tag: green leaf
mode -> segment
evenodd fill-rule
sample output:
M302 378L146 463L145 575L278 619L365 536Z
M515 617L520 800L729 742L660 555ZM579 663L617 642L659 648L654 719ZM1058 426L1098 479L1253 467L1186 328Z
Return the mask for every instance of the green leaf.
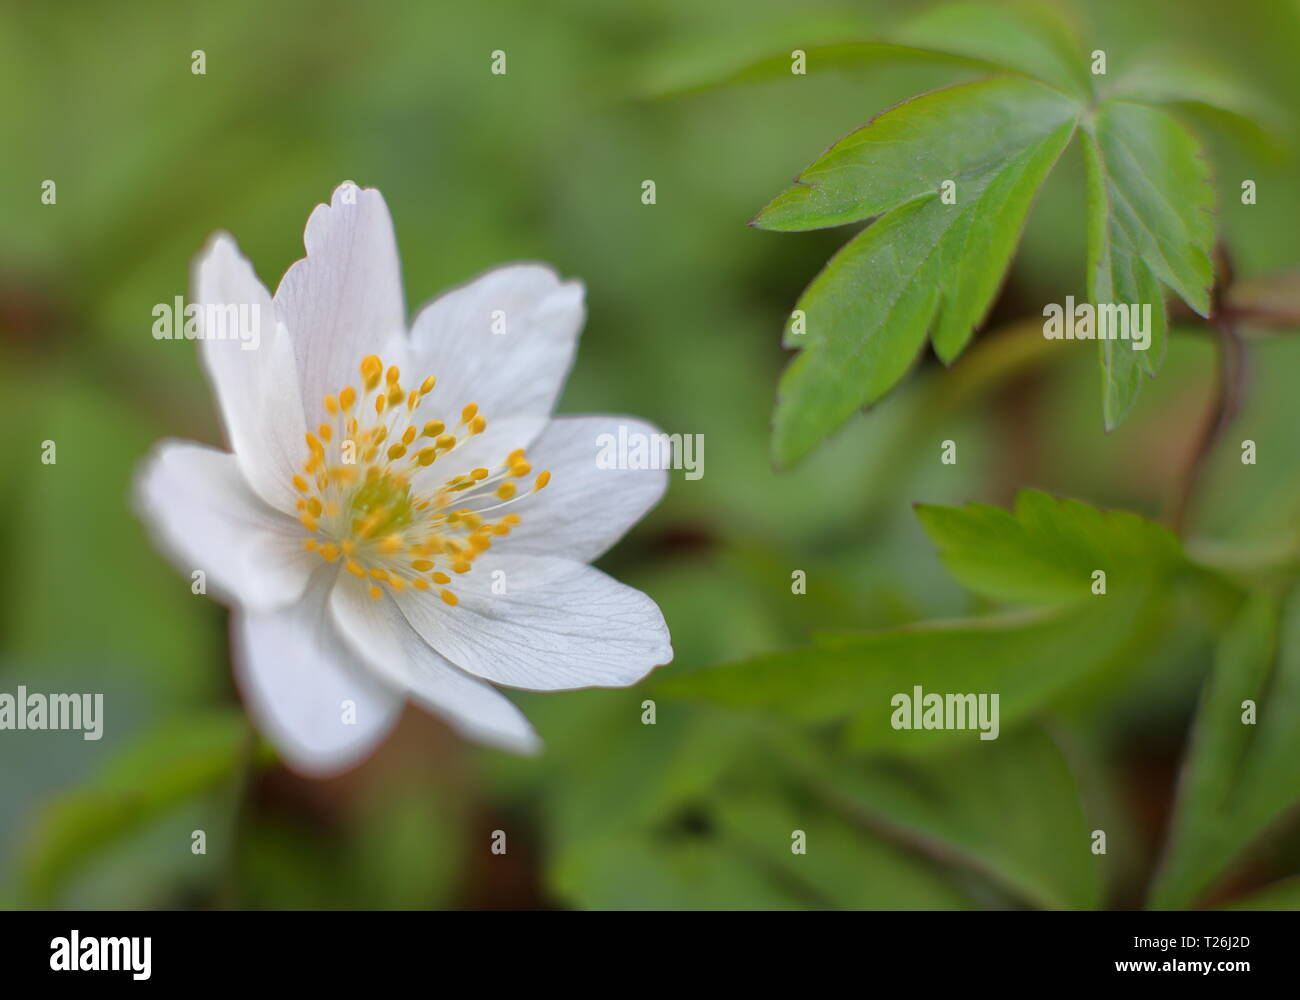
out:
M1178 540L1166 528L1131 512L1099 509L1078 501L1055 498L1041 491L1023 490L1018 493L1013 512L976 502L959 507L917 505L917 514L951 574L967 588L991 600L1031 605L1054 605L1092 598L1093 572L1105 571L1107 591L1144 585L1183 562Z
M1080 105L1049 88L1021 78L994 78L950 87L924 94L891 108L836 143L801 173L794 185L775 199L753 220L756 227L781 231L798 231L836 226L868 219L918 199L935 198L944 179L957 181L958 208L970 203L961 190L967 184L987 185L989 174L997 174L1007 161L1022 155L1077 119Z
M1169 287L1200 315L1208 316L1213 282L1214 194L1209 168L1199 142L1174 117L1159 108L1118 100L1105 101L1083 129L1088 182L1088 299L1094 304L1151 306L1151 342L1147 351L1134 350L1131 340L1099 340L1103 385L1103 416L1107 431L1119 425L1131 410L1140 390L1142 375L1155 375L1163 359L1167 322L1161 285Z
M1092 675L1107 673L1168 625L1160 610L1168 603L1168 577L1187 564L1175 539L1162 527L1132 514L1101 510L1034 491L1022 491L1012 513L977 504L959 508L919 507L918 513L957 579L984 597L1036 606L1037 610L963 621L941 622L870 632L822 633L812 648L783 651L675 677L657 686L665 695L706 700L735 709L775 714L806 723L849 722L848 739L859 748L887 748L907 752L974 738L969 730L898 731L892 726L893 698L919 685L927 692L998 693L1001 725L1015 725ZM1105 594L1094 594L1092 573L1099 568L1108 574Z
M818 803L798 801L777 786L729 790L713 804L709 817L721 840L750 859L755 866L773 872L816 905L840 909L943 910L971 908L972 902L946 874L924 859ZM795 854L792 850L792 831L803 831L807 853Z
M586 719L586 730L575 730L569 737L577 746L556 748L567 756L566 778L578 772L583 780L565 780L549 791L543 811L547 841L558 851L582 851L588 842L630 833L660 821L709 788L726 768L750 753L748 727L708 718L700 710L666 713L652 726L627 727L627 719L639 717L642 697L613 699L620 709L604 720Z
M251 734L242 713L222 710L178 719L151 732L108 761L99 775L87 786L49 801L36 819L22 862L27 890L40 900L51 897L64 881L104 849L169 810L209 790L234 773L244 758L244 747ZM259 750L257 759L267 759L270 755Z
M1284 911L1300 910L1300 875L1274 883L1249 895L1234 899L1218 908L1225 910L1251 910Z
M1300 800L1300 782L1295 763L1300 757L1300 732L1295 723L1300 714L1300 600L1293 596L1282 610L1272 596L1255 595L1223 638L1200 706L1189 751L1181 774L1175 821L1168 851L1152 890L1151 905L1156 908L1185 907L1196 901L1224 872L1234 860ZM1258 716L1255 726L1244 723L1244 701L1256 703Z
M1163 104L1190 112L1198 119L1226 125L1231 132L1245 141L1251 149L1274 159L1286 155L1293 139L1287 113L1266 95L1244 84L1210 52L1192 51L1182 47L1162 47L1145 53L1115 84L1113 95L1149 104Z
M1084 909L1098 905L1100 892L1099 868L1089 848L1089 832L1094 826L1085 819L1077 784L1063 753L1039 727L990 742L968 743L931 758L874 762L836 761L825 755L801 754L804 780L824 788L828 798L868 826L921 849L925 853L981 875L1012 899L1045 908Z
M891 726L894 696L920 685L927 692L998 693L1000 727L1014 726L1122 653L1149 611L1145 600L1098 601L1064 610L922 625L866 633L823 636L817 646L762 655L739 663L709 668L663 682L657 689L664 696L704 700L733 709L765 713L808 723L852 721L850 738L858 748L887 748L896 752L915 752L978 739L972 730L897 731Z
M369 909L435 909L450 906L463 874L466 854L465 815L457 799L419 770L391 775L367 787L348 819L354 834L348 839L345 869L355 880L354 907Z
M590 843L581 851L569 852L553 862L547 874L551 891L570 904L592 910L787 910L805 908L806 902L759 868L718 842L694 837L654 837L643 834L631 834Z
M894 66L933 66L983 74L995 71L1000 67L988 61L935 50L885 42L847 42L825 45L804 45L806 77L813 77L834 72L883 69ZM715 72L685 81L675 81L650 87L648 96L654 99L673 99L709 92L727 87L775 81L802 80L791 72L792 63L790 49L760 59L719 76Z
M1021 3L1009 9L1007 4L957 3L936 7L886 33L883 41L800 46L806 56L806 77L833 72L882 69L899 65L930 66L987 74L1008 72L1030 76L1081 98L1091 94L1092 81L1074 32L1051 11ZM771 81L803 79L792 74L789 48L730 71L699 74L692 79L651 88L650 97L675 98L732 86Z
M834 146L757 217L756 226L789 230L832 226L886 213L838 252L797 302L804 333L793 318L786 331L785 346L804 348L782 377L775 422L775 457L780 464L793 464L860 407L873 403L895 385L915 359L932 327L935 352L947 363L959 355L989 307L1009 263L1032 198L1074 132L1078 108L1074 103L1040 84L1013 77L963 85L919 97L883 115ZM955 182L955 204L945 204L939 189L946 179Z
M1078 42L1076 33L1050 9L1040 4L958 2L931 8L891 35L892 41L987 61L1006 69L1036 78L1082 98L1092 94L1092 80L1087 59Z

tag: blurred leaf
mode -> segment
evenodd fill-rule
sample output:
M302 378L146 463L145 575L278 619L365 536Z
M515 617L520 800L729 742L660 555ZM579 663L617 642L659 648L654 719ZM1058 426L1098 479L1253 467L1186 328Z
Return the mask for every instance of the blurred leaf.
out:
M1080 98L1089 96L1093 88L1087 61L1074 31L1048 5L1025 3L1003 3L957 2L935 6L919 15L890 37L895 41L987 61L999 67L1039 79Z
M1300 757L1300 732L1295 723L1300 714L1300 599L1292 597L1281 612L1274 597L1258 595L1249 602L1221 642L1215 668L1205 692L1180 781L1177 811L1168 852L1151 892L1152 907L1173 908L1191 905L1244 849L1300 800L1300 780L1295 763ZM1255 702L1259 718L1253 727L1243 722L1244 701Z
M292 824L273 818L259 817L259 822L249 825L240 844L238 873L240 881L238 907L251 910L326 910L355 908L358 904L354 895L348 856L334 838L323 836L317 825L306 823Z
M1022 490L1017 494L1013 512L976 502L959 507L917 505L917 513L951 574L970 590L996 601L1035 605L1054 605L1092 598L1092 574L1099 569L1106 573L1107 592L1146 584L1167 574L1183 560L1178 541L1166 528L1130 512L1100 509L1074 500L1058 499L1040 491Z
M846 42L826 45L803 45L806 76L851 70L878 69L898 65L929 65L985 74L998 68L996 64L982 60L919 47L881 42ZM766 56L719 76L711 67L693 79L652 86L647 96L656 99L674 99L708 92L727 87L780 80L801 79L792 73L792 50Z
M351 907L368 909L435 909L445 907L451 902L463 869L465 843L462 813L441 789L427 780L400 780L390 780L370 789L352 821L354 829L345 866L357 888Z
M573 852L558 860L549 873L550 887L560 898L582 908L597 910L783 910L803 908L805 902L740 856L711 841L689 836L658 838L635 834L594 842L580 852Z
M876 401L898 381L916 358L932 323L934 349L945 362L958 356L990 305L1008 265L1033 196L1074 132L1078 105L1034 81L1007 78L962 85L918 97L884 114L835 145L756 218L755 226L786 231L834 226L886 213L837 253L804 293L786 330L785 345L803 349L783 375L775 422L774 455L784 465L800 459L858 408ZM945 204L939 190L944 181L954 182L956 204Z
M1285 911L1300 910L1300 875L1274 883L1246 896L1234 899L1218 908L1224 910L1254 910Z
M209 696L226 671L218 642L222 610L204 597L193 595L189 579L176 573L157 553L129 502L136 463L146 454L153 433L127 401L125 388L116 396L105 385L75 377L32 374L28 376L41 391L26 427L23 451L12 459L21 472L14 485L14 505L2 538L15 563L24 567L4 604L0 625L12 657L38 665L95 655L106 669L139 684L169 708ZM43 439L55 442L58 462L46 466L38 461ZM68 567L77 567L77 598L69 588Z
M1001 727L1010 728L1122 652L1148 610L1143 600L1109 601L1102 599L1064 610L914 626L862 634L845 633L823 636L815 647L773 653L672 678L655 687L664 696L704 700L734 709L763 712L807 723L853 720L852 739L858 747L886 747L903 753L976 738L972 731L900 731L891 728L891 698L920 684L926 691L998 693Z
M771 872L789 885L800 887L799 894L818 906L840 909L942 910L971 908L972 898L960 891L949 875L927 859L923 859L850 822L824 806L793 800L778 787L761 787L724 793L715 801L709 814L720 838L742 853L758 868ZM792 851L792 834L802 830L806 853L796 854Z
M38 898L47 899L57 892L63 881L98 852L135 831L168 810L210 790L235 774L244 760L247 741L252 737L245 717L238 711L215 710L171 721L139 739L107 761L98 777L85 787L49 801L34 824L22 862L27 890ZM263 747L257 759L271 759ZM189 851L188 839L181 849Z
M1012 736L950 748L944 754L922 760L889 760L865 764L806 755L801 762L807 780L821 786L826 797L867 824L935 858L982 876L1018 902L1055 909L1086 909L1098 906L1100 885L1098 860L1090 851L1091 824L1085 819L1075 779L1060 748L1035 726Z
M1222 120L1253 149L1275 157L1285 154L1288 144L1278 137L1287 131L1285 113L1269 98L1246 85L1219 62L1212 53L1181 48L1163 47L1145 53L1115 84L1112 94L1149 104L1166 104L1181 107L1212 120Z
M606 834L556 855L550 870L551 890L576 905L596 909L857 909L861 908L942 909L968 908L972 903L933 864L854 826L822 805L801 801L773 781L770 770L758 776L752 768L739 788L729 783L698 802L692 828ZM792 833L803 830L808 853L792 853Z
M736 720L710 717L689 705L657 706L655 725L641 724L643 693L635 699L621 698L621 709L603 719L588 719L587 729L570 733L562 772L564 780L553 787L543 806L549 840L557 851L582 851L589 842L656 826L711 788L720 775L748 751L753 729Z
M1099 339L1103 379L1103 416L1107 431L1119 425L1134 405L1141 386L1141 375L1154 375L1163 361L1167 321L1161 285L1171 288L1198 314L1208 317L1214 274L1210 256L1214 241L1214 191L1209 167L1201 145L1177 120L1158 108L1114 100L1105 102L1083 128L1085 159L1088 170L1088 299L1094 304L1151 305L1150 344L1146 351L1133 350L1132 341Z
M1048 10L1023 3L1011 8L1004 4L958 3L937 6L887 32L885 41L800 46L806 56L805 75L849 70L880 69L896 65L930 65L985 74L1011 71L1035 77L1083 98L1092 90L1083 55L1069 27ZM792 78L792 56L786 51L759 59L727 73L703 72L691 80L653 88L651 97L670 98L716 90L724 87Z
M664 680L655 688L669 696L696 698L738 709L767 712L808 723L850 720L849 738L857 747L931 748L972 734L942 730L900 733L891 726L892 698L919 685L932 691L998 693L1002 724L1012 726L1092 674L1117 666L1127 653L1152 641L1151 631L1168 628L1166 579L1184 562L1176 540L1164 528L1130 513L1102 511L1076 501L1058 500L1038 491L1021 491L1013 513L974 503L960 508L921 506L917 512L956 578L977 593L998 600L1039 606L1044 609L964 621L937 622L873 632L821 632L814 647L768 654ZM1092 573L1099 569L1107 573L1107 591L1093 594Z

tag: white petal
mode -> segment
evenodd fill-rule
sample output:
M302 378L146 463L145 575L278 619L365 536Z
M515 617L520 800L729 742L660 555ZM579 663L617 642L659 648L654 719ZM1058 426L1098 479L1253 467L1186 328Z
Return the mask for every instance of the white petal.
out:
M382 672L391 683L404 689L431 711L447 720L459 731L470 738L521 753L535 753L541 744L529 722L515 705L489 685L460 671L420 639L387 594L376 601L369 597L364 582L346 573L340 575L331 597L331 606L338 626L353 647L376 671Z
M142 467L136 482L136 501L143 521L147 524L159 545L186 575L202 569L213 595L248 608L269 609L289 604L301 596L312 571L320 565L320 559L303 549L304 532L297 523L265 504L248 486L234 455L189 442L165 441L157 445Z
M592 561L613 545L659 501L667 485L667 472L661 469L598 468L598 459L607 434L616 442L623 426L629 435L660 435L656 427L631 418L605 416L557 418L551 422L526 455L534 471L551 470L550 484L511 507L522 520L502 544L511 552L558 555L582 562Z
M555 690L594 686L628 686L673 657L667 627L657 605L643 593L615 581L594 568L563 559L525 555L507 556L489 552L479 558L469 573L454 576L449 588L460 598L457 607L449 606L431 593L409 590L395 597L405 617L426 641L461 669L494 682L530 690ZM505 594L492 593L493 581L505 585Z
M330 205L318 205L308 220L304 239L307 256L290 266L275 293L275 305L279 316L288 326L296 354L304 404L312 415L325 397L359 381L358 365L365 355L381 352L393 334L405 330L405 310L397 248L390 214L379 191L360 188L349 182L336 189Z
M323 566L312 580L302 601L276 612L238 614L234 625L236 676L250 714L293 769L310 776L326 776L346 769L364 758L390 730L403 704L403 697L362 666L336 630L326 602L337 569ZM355 722L348 723L349 701L354 708Z
M271 297L229 235L218 233L198 262L194 283L196 303L200 308L200 353L216 394L228 441L253 489L267 502L281 510L292 511L296 498L291 485L292 476L303 459L305 426L293 352L288 332L278 323ZM235 316L241 312L252 324L253 337L246 339L238 335L245 332Z
M432 374L439 380L428 401L436 408L458 413L467 403L475 402L489 423L515 417L544 417L550 415L573 360L577 338L585 318L583 286L577 282L562 283L551 269L538 264L520 264L495 269L437 298L420 312L412 325L412 355L420 378ZM504 333L493 333L494 322L504 322Z

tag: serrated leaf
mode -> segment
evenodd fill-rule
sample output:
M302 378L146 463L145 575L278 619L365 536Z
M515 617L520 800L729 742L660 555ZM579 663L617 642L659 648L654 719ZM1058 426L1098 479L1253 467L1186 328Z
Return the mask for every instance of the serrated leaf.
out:
M802 323L788 327L785 345L803 349L782 376L775 422L774 456L784 465L796 461L860 407L875 402L899 380L916 357L932 327L935 350L946 363L959 355L990 305L1012 256L1032 198L1074 132L1077 106L1046 87L1020 79L999 79L956 87L918 98L884 115L835 146L762 213L755 224L785 229L816 228L886 213L836 254L795 306ZM945 179L955 182L955 204L946 204L939 189Z
M1106 572L1107 593L1146 585L1183 562L1179 542L1168 529L1131 512L1099 509L1075 500L1055 498L1038 490L1020 490L1013 511L975 502L959 507L917 505L917 514L951 574L969 590L996 601L1042 606L1092 599L1092 574L1098 570Z
M1199 142L1174 117L1159 108L1118 100L1104 102L1082 132L1088 180L1088 299L1094 304L1151 306L1151 341L1147 351L1134 350L1132 340L1099 340L1103 385L1103 416L1107 431L1119 425L1134 406L1143 375L1155 375L1163 358L1167 322L1161 286L1169 287L1202 317L1209 314L1213 281L1214 195L1209 169Z
M1041 84L1018 78L995 78L950 87L923 94L887 110L834 144L799 175L794 184L760 212L752 224L763 229L798 231L842 225L878 216L909 202L938 195L941 182L951 179L958 182L958 207L967 203L961 191L964 181L976 181L1075 121L1081 107L1074 101Z
M1199 709L1191 743L1180 780L1176 816L1167 854L1151 892L1153 908L1187 907L1209 888L1235 859L1300 800L1296 760L1300 758L1300 732L1295 723L1300 714L1300 601L1293 596L1282 610L1272 596L1255 595L1223 639ZM1257 705L1257 722L1252 726L1243 721L1243 702L1250 700Z

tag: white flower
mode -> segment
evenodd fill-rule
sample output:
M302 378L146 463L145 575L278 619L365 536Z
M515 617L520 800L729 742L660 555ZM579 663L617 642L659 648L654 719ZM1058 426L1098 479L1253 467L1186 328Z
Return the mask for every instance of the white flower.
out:
M521 712L486 681L532 691L630 685L673 657L666 625L653 600L588 566L658 501L666 485L664 471L597 469L596 438L625 424L644 434L655 429L620 416L551 417L584 319L583 288L534 263L502 267L442 296L420 311L408 333L395 238L387 206L377 191L344 184L310 215L305 232L306 257L289 267L272 299L229 235L216 235L196 265L197 306L253 306L261 321L256 350L237 339L202 336L200 347L233 454L186 442L164 441L154 451L138 479L138 506L160 544L187 574L201 569L214 593L231 605L235 673L249 712L292 767L314 776L335 772L360 760L384 737L408 697L472 737L517 752L536 752L539 738Z

